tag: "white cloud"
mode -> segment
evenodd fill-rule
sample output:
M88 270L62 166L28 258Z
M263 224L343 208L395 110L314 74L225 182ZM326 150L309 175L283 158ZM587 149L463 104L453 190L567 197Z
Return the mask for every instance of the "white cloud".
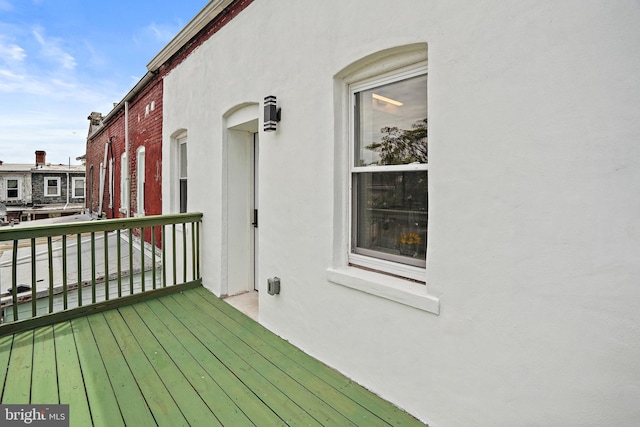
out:
M40 28L35 28L32 33L40 45L42 53L44 56L58 63L63 69L71 70L75 68L77 64L74 57L68 53L64 51L60 45L62 41L56 38L45 38L42 33L45 32Z
M6 62L12 61L13 62L19 62L23 61L26 56L25 50L21 47L8 41L0 34L0 59Z
M144 28L144 33L151 35L157 41L165 43L170 41L174 37L177 32L176 29L165 25L159 25L155 23L152 23Z

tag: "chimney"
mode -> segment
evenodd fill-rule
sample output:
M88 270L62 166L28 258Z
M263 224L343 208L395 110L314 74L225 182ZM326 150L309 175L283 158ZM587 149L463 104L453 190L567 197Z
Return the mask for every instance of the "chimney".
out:
M46 163L46 152L41 150L37 150L36 152L35 150L36 162L36 167L40 166L44 166Z

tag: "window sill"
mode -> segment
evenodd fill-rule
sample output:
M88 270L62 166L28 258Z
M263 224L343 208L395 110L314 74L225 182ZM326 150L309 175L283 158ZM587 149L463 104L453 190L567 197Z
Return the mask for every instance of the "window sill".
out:
M328 280L332 283L386 299L421 310L435 314L439 314L439 298L427 294L425 285L402 279L374 272L352 267L344 267L342 268L331 268L327 269Z

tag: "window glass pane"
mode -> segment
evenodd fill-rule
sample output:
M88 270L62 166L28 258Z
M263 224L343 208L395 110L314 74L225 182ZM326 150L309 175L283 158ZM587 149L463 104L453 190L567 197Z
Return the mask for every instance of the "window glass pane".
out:
M80 179L75 179L74 182L74 197L84 197L84 180Z
M18 180L13 179L9 179L8 181L7 179L7 198L18 198L19 194L18 193Z
M379 172L354 174L356 193L356 211L354 228L354 252L385 259L421 266L425 266L428 212L427 171L414 171L410 172Z
M47 195L56 195L58 192L57 180L53 179L47 179Z
M356 139L354 166L381 165L393 165L415 163L427 163L427 76L423 75L355 93L356 111L355 135Z
M187 212L187 180L185 179L181 179L180 182L179 194L180 200L180 213L184 213Z
M186 178L187 176L187 147L186 143L182 143L181 145L180 143L180 151L179 155L180 161L180 173L179 173L181 178Z

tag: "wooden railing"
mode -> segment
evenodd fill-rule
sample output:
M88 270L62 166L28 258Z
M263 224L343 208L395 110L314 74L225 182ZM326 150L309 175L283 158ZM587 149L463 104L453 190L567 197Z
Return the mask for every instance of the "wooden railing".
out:
M0 335L98 311L184 288L201 285L200 266L200 237L201 213L180 214L93 221L25 227L0 227Z

